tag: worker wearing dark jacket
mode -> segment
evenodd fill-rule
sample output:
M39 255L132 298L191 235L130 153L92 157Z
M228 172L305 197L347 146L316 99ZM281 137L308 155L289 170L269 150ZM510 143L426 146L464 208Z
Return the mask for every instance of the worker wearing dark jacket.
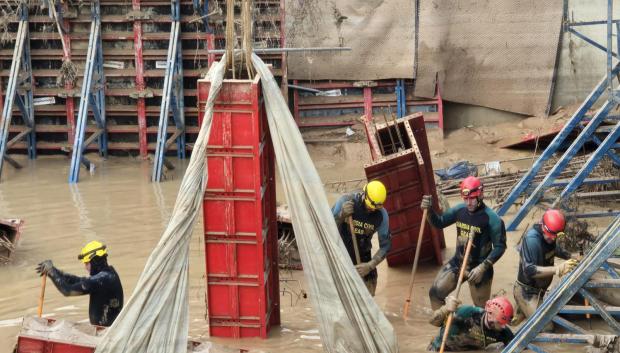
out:
M123 306L123 291L120 279L114 268L107 263L107 253L106 246L99 242L93 241L85 246L78 257L84 264L90 275L89 277L80 277L66 273L54 267L51 260L47 260L39 264L36 270L40 275L47 274L59 291L66 296L90 295L89 308L89 317L91 325L110 326L119 314Z
M535 225L526 233L521 242L519 250L520 254L520 261L517 281L514 285L514 295L519 311L529 318L536 311L553 279L554 275L562 276L570 272L577 265L577 261L570 259L571 254L557 245L556 239L564 235L565 217L561 211L554 209L548 209L544 214L540 223ZM569 261L556 266L554 262L555 256Z
M456 298L450 296L446 298L446 305L435 311L429 323L442 328L428 347L428 351L439 351L441 346L445 328L444 324L448 315L453 312L453 319L445 345L445 351L457 351L484 350L490 345L500 342L506 345L514 338L513 333L507 326L511 321L513 314L513 306L506 297L497 297L487 301L484 308L480 307L467 305L459 307L460 303Z
M493 275L493 266L501 257L504 253L506 248L506 234L504 224L496 213L483 203L483 186L478 178L471 176L463 180L461 184L461 193L464 203L449 209L439 216L432 210L431 195L425 195L422 200L421 207L429 210L428 219L432 226L441 229L456 223L457 231L457 244L455 254L448 263L444 265L437 275L429 292L431 306L435 310L445 304L445 298L456 288L459 270L462 264L466 245L470 234L473 230L474 238L467 268L470 292L475 305L482 307L490 297Z
M364 186L363 193L352 193L341 196L332 209L333 214L341 237L347 249L349 255L357 271L363 279L370 293L374 296L377 283L377 265L384 260L391 247L391 239L389 229L389 219L387 211L383 207L388 191L380 181L374 180ZM349 223L349 217L351 217L357 241L360 258L360 263L357 263ZM371 256L372 245L371 240L375 232L379 236L379 250Z

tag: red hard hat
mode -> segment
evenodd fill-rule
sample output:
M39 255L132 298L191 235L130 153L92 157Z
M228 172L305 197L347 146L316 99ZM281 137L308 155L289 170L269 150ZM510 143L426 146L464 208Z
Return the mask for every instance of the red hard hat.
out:
M461 195L464 198L477 198L482 197L483 191L483 186L480 180L476 177L472 176L469 176L463 180L460 185Z
M501 325L506 325L511 322L514 312L513 307L510 301L506 297L500 296L494 298L487 301L485 307L485 311L491 320L496 322Z
M564 232L566 222L564 214L560 210L554 209L548 209L544 214L542 220L542 228L544 233L548 236L554 238Z

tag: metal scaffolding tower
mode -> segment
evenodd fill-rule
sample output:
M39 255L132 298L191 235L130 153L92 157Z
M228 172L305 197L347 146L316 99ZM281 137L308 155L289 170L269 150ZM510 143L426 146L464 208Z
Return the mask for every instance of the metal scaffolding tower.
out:
M612 33L615 24L617 34L620 33L620 20L614 20L612 14L613 0L608 0L607 21L567 22L567 0L565 0L564 9L564 31L572 33L607 53L607 73L586 99L560 132L534 163L531 168L514 187L497 212L502 217L523 193L529 193L529 196L513 218L507 225L507 230L514 231L531 209L542 197L545 191L552 187L560 185L554 183L561 173L587 142L592 142L599 145L573 179L566 185L558 198L554 200L553 205L557 206L564 201L578 188L597 165L603 156L607 155L615 164L620 166L620 159L613 150L620 148L616 142L620 136L620 119L610 131L604 141L600 141L594 134L602 122L609 117L609 112L620 103L620 97L618 87L614 87L613 80L620 72L620 64L613 64L613 57L618 58L618 54L613 51L613 45L612 36L616 36L617 41L616 46L620 48L620 37ZM578 127L582 129L579 135L570 145L553 167L539 184L533 186L533 180L544 165L560 148L566 142L570 142L568 138L573 130ZM583 26L602 25L607 24L607 47L602 45L582 34L576 28ZM594 116L587 120L586 112L606 94L605 100ZM615 213L605 213L610 216Z
M183 67L181 43L179 36L181 28L180 17L180 0L175 0L171 2L172 9L171 13L172 21L166 65L166 70L164 78L164 83L160 113L156 148L151 179L154 182L160 182L162 178L166 151L176 140L177 144L177 154L178 158L185 159L185 129L184 106L183 79ZM175 124L175 130L168 139L168 122L170 110ZM171 166L167 162L166 165Z
M84 164L88 168L92 170L93 166L84 156L84 152L89 145L96 140L98 140L99 146L99 152L101 156L107 157L107 139L105 105L105 78L103 68L103 57L101 37L101 23L100 6L98 0L94 0L91 4L91 13L92 19L84 72L84 76L81 91L76 130L73 146L71 163L69 175L69 183L77 183L79 180L80 164ZM85 140L89 106L92 111L97 126L94 132Z
M33 83L30 52L29 32L28 9L26 3L22 2L19 6L18 10L19 22L15 43L4 105L2 112L2 122L0 128L0 175L1 175L3 164L5 160L16 168L22 168L19 164L7 155L7 150L24 138L26 139L28 155L30 159L36 158L36 142L33 97ZM12 120L12 112L14 103L16 104L21 113L26 127L14 137L9 140L9 131Z

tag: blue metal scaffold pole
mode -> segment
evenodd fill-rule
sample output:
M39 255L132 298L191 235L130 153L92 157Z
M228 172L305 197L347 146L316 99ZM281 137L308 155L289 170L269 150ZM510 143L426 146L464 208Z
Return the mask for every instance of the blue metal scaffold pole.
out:
M172 20L163 91L160 111L157 141L151 180L158 183L162 180L164 164L170 167L174 167L170 163L166 163L165 159L166 151L176 140L177 144L177 156L181 159L185 158L185 131L184 108L183 75L183 65L181 43L179 39L181 23L180 22L180 1L176 0L172 2ZM169 116L170 110L175 124L175 131L169 138L167 133Z
M69 183L76 183L79 181L80 165L83 164L87 168L91 169L95 166L84 157L84 152L89 145L97 139L98 140L100 156L107 157L107 138L105 104L105 80L103 68L103 57L101 37L101 22L99 0L94 0L91 4L92 21L91 26L82 86L77 120L75 137L73 145L71 164L69 174ZM89 106L93 113L97 128L86 140L85 138L88 118Z
M511 191L504 202L498 210L498 214L503 216L519 197L531 188L533 180L545 164L559 149L568 139L573 130L577 127L582 128L579 135L543 179L535 188L517 212L515 216L507 225L507 230L514 231L531 209L541 198L546 190L553 186L555 180L573 158L587 142L593 142L599 146L594 153L582 167L577 176L565 188L558 199L554 202L556 206L576 190L595 167L604 155L608 155L613 162L620 165L620 158L614 153L613 149L619 147L616 143L618 135L613 134L618 130L617 126L602 143L595 135L598 126L607 118L609 113L620 101L618 97L618 89L613 87L613 78L620 73L620 63L613 64L613 57L618 55L613 52L612 31L615 23L617 32L620 28L620 24L612 19L612 0L608 0L608 12L607 21L597 21L585 23L570 23L566 21L564 30L574 34L607 53L607 73L559 133L523 177ZM575 30L574 27L595 24L607 24L607 48L602 45ZM581 126L588 110L602 97L607 92L607 99L585 127Z
M2 172L3 162L6 161L18 170L22 166L6 154L8 150L19 141L26 138L28 155L30 159L36 159L36 141L33 100L33 83L31 63L29 35L28 8L27 4L23 2L19 5L18 12L19 22L7 87L5 99L5 103L2 113L2 122L0 126L0 176ZM16 104L22 115L26 128L11 139L9 141L9 131L12 120L12 112L14 103Z

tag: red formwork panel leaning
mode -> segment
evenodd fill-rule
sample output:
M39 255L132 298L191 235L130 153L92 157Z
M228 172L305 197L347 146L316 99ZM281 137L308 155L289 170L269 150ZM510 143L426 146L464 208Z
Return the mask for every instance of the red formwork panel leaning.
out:
M203 205L207 287L207 304L211 336L239 338L250 337L267 337L270 327L280 323L276 204L275 191L275 159L258 76L253 80L225 80L215 104L213 121L207 148L208 180ZM208 80L198 80L198 105L202 116L210 85Z
M389 213L390 229L392 237L392 248L387 256L388 266L396 266L412 263L414 255L422 219L422 212L420 205L423 194L433 194L434 208L439 204L437 196L424 120L420 112L397 120L375 125L376 130L368 141L374 141L376 160L364 166L367 180L377 179L384 183L388 191L388 196L385 206ZM420 255L420 261L434 261L438 264L442 264L442 249L446 247L443 232L426 224Z

